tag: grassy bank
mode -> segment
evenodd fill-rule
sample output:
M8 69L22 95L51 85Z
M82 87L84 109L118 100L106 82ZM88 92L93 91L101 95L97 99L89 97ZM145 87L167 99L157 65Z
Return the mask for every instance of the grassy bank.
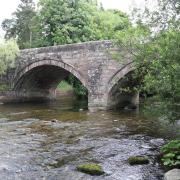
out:
M73 91L73 87L70 85L65 81L60 81L62 82L58 85L57 90L64 92L71 91Z

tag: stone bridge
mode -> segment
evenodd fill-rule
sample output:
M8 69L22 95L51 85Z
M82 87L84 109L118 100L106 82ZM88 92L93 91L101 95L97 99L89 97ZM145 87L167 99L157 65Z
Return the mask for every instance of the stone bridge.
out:
M128 53L125 53L121 60L118 61L112 58L117 53L122 50L116 48L111 41L92 41L94 42L89 42L65 45L56 46L40 48L28 49L21 51L16 63L16 67L10 81L12 90L10 99L19 100L23 101L41 98L53 98L55 95L57 85L70 74L76 77L84 86L88 91L88 106L90 110L109 109L116 106L128 104L134 105L138 104L138 93L121 93L120 88L125 84L127 84L124 77L128 77L133 70L132 60ZM132 81L127 83L133 83Z

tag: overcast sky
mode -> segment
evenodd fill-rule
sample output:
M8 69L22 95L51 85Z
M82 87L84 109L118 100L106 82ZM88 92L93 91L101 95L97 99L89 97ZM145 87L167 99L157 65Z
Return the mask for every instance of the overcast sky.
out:
M133 6L137 6L141 8L143 8L145 3L145 0L98 0L102 2L104 7L107 9L115 9L113 8L119 9L125 12L129 12L129 11ZM10 18L12 13L13 12L15 11L20 1L21 0L0 0L0 25L5 18ZM0 34L1 38L3 36L3 32L0 26ZM34 0L37 1L39 0Z

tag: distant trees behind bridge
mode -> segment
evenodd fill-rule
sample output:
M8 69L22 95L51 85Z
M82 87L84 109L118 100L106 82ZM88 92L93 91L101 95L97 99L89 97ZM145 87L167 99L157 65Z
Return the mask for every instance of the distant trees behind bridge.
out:
M17 39L17 42L21 50L22 49L36 47L52 46L58 44L67 44L90 41L97 40L104 40L113 39L114 33L128 28L131 24L127 15L119 10L104 10L103 6L99 5L96 0L39 0L37 8L32 0L21 0L21 2L16 10L13 14L12 19L5 19L2 24L2 28L6 31L5 37L6 39L13 38Z

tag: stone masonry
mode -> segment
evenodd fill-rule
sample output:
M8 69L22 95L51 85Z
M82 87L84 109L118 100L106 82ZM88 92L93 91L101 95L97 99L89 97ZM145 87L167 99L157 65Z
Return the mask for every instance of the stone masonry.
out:
M71 73L88 89L88 106L90 110L101 110L108 109L126 101L132 104L138 104L138 98L137 94L120 95L120 94L114 90L124 77L133 71L133 67L131 57L126 54L118 61L112 58L114 53L117 53L122 50L116 48L111 41L92 41L94 42L89 42L65 45L30 49L22 50L17 60L14 74L9 82L12 89L11 93L12 99L27 100L34 98L53 98L55 94L55 90L60 81L67 77Z

